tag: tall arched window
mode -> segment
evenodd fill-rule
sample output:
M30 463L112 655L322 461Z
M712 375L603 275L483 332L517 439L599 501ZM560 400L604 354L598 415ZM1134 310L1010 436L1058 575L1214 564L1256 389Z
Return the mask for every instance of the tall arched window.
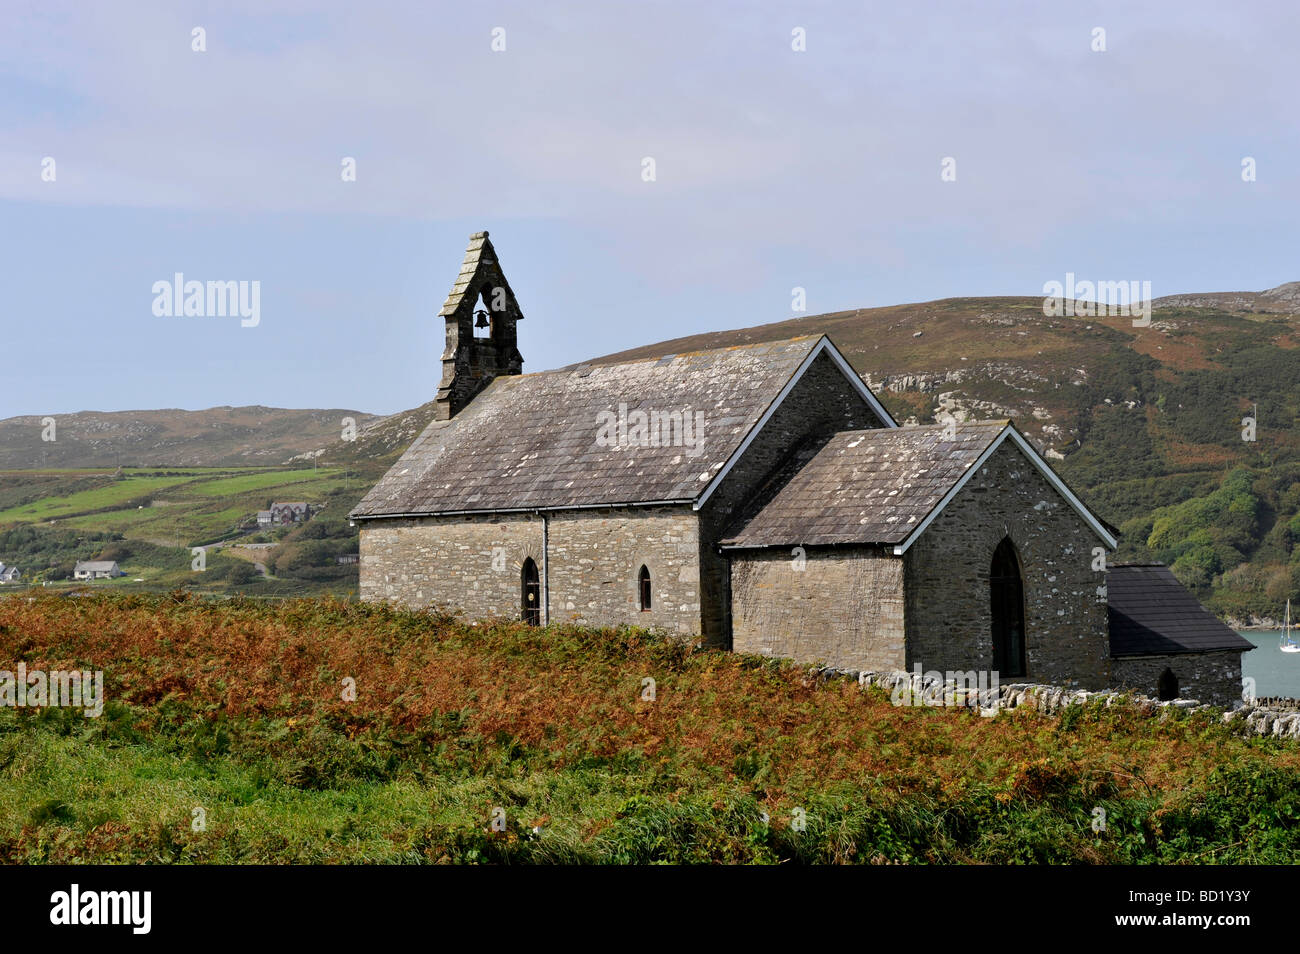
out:
M642 565L639 571L638 576L639 602L641 611L649 611L652 607L652 593L651 576L647 566Z
M541 617L541 590L537 565L532 558L528 558L524 561L521 573L521 591L522 619L526 624L535 626L540 625Z
M1159 676L1157 682L1157 696L1159 701L1167 701L1177 699L1180 691L1179 682L1177 678L1170 668L1166 667Z
M1025 675L1025 632L1023 586L1018 559L1014 547L1009 538L1004 538L993 553L990 576L990 593L994 666L1000 677Z

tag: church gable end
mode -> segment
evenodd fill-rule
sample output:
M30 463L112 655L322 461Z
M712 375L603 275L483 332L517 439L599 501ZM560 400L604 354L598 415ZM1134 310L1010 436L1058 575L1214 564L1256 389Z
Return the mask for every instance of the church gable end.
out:
M721 538L721 548L731 557L735 648L859 668L886 669L919 663L931 671L1005 670L1007 675L1097 685L1106 678L1104 572L1094 570L1096 546L1105 552L1114 540L1092 514L1075 509L1076 498L1052 474L1049 480L1006 420L839 432L808 447L771 489L761 493ZM824 577L836 580L837 599L820 592ZM905 633L905 661L893 641L899 631Z
M1110 546L1015 441L1003 438L986 454L901 554L905 565L907 664L929 670L998 670L1003 683L1023 677L1026 681L1100 689L1108 685L1109 669L1104 558Z
M699 501L701 554L700 558L705 642L727 648L732 637L729 560L717 549L724 532L745 505L773 484L783 481L790 466L798 466L798 454L811 443L847 429L896 428L894 421L827 338L792 379Z

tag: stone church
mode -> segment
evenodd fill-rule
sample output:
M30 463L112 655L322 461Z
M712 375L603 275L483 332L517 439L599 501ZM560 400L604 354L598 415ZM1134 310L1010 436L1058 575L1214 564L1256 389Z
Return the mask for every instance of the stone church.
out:
M1251 645L1208 613L1163 567L1110 566L1117 531L1089 510L1009 420L902 427L896 422L828 337L822 335L525 374L515 328L523 316L486 231L472 236L462 268L440 312L447 332L434 420L350 515L361 526L361 598L460 610L468 616L652 627L721 648L862 670L997 671L1001 682L1038 682L1094 689L1121 685L1166 698L1180 695L1225 705L1241 699L1241 653Z

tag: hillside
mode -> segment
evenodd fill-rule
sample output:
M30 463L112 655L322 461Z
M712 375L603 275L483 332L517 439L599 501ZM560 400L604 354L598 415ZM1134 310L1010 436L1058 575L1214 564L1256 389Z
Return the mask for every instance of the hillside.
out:
M1122 471L1158 470L1211 469L1245 457L1224 450L1240 451L1240 417L1257 401L1260 406L1260 445L1294 455L1300 451L1300 392L1300 282L1263 292L1156 299L1150 328L1134 328L1130 317L1044 317L1041 298L953 299L802 317L760 326L687 336L590 360L599 363L759 342L812 333L828 334L897 416L927 422L942 408L985 417L1009 416L1041 447L1062 455L1072 453L1088 440L1098 415L1132 419L1140 430L1149 407L1163 401L1152 430L1183 438L1144 456L1145 447L1130 448L1116 465ZM1205 305L1219 296L1235 304L1233 310ZM1206 415L1217 417L1217 430L1203 427ZM1285 312L1263 311L1261 304L1289 308Z
M133 591L185 588L207 593L237 592L249 595L299 595L318 592L356 593L357 565L338 563L338 557L358 552L357 530L347 522L347 511L375 478L374 472L307 465L291 469L219 468L124 469L120 471L17 471L0 474L0 560L23 570L24 585ZM311 504L315 515L305 524L265 528L256 525L256 514L276 500L301 500ZM89 584L71 582L77 560L117 561L125 576ZM195 570L193 548L204 548L204 566Z
M335 434L314 448L292 458L291 462L317 460L330 464L350 464L363 469L368 463L373 471L378 466L379 473L400 456L434 417L434 402L430 401L416 408L381 417L370 417L363 424L359 417L356 438L348 442L340 441Z
M828 333L900 421L928 422L944 417L1011 417L1101 516L1122 529L1120 559L1164 560L1220 614L1240 619L1277 617L1287 596L1300 602L1300 281L1259 292L1188 294L1156 299L1149 327L1134 327L1130 317L1044 317L1041 298L967 298L839 312L655 343L589 361L599 363L819 333ZM357 499L433 418L432 403L384 418L358 412L253 408L78 414L58 418L58 442L42 443L38 417L0 420L0 468L110 467L115 465L236 467L252 465L343 467L346 493ZM139 536L152 520L103 510L79 516L79 528ZM193 540L220 535L222 517L177 521L171 532ZM73 474L41 477L50 496L81 492ZM0 476L0 529L15 516L3 500L18 478ZM1242 440L1242 419L1259 407L1256 441ZM357 420L356 440L342 440L342 418ZM254 503L252 496L229 503L227 516ZM164 500L178 516L194 501ZM39 480L29 473L27 492Z
M181 594L77 599L0 597L0 651L43 671L68 663L103 672L103 713L89 720L79 710L0 707L0 863L993 863L1289 863L1300 849L1300 749L1285 740L1241 735L1212 715L1077 703L1052 716L1021 706L984 719L969 710L893 704L888 693L770 659L700 650L635 629L597 630L491 621L476 625L431 613L399 611L381 605L304 600L268 605L246 600L202 601ZM195 805L205 810L201 830L192 824Z
M293 456L339 440L345 417L355 418L358 428L376 419L374 415L350 410L293 410L254 406L246 407L219 407L195 411L174 409L109 412L86 411L52 415L55 422L54 440L43 440L43 416L24 416L0 420L0 471L20 469L134 467L214 467L282 465Z

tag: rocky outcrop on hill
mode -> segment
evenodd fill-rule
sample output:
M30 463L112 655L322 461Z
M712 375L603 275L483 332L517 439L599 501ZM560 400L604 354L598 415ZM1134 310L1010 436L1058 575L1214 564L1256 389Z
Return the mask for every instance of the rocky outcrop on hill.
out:
M1261 292L1230 292L1172 295L1153 300L1153 306L1168 308L1213 308L1228 311L1247 311L1290 314L1300 314L1300 282L1289 282Z

